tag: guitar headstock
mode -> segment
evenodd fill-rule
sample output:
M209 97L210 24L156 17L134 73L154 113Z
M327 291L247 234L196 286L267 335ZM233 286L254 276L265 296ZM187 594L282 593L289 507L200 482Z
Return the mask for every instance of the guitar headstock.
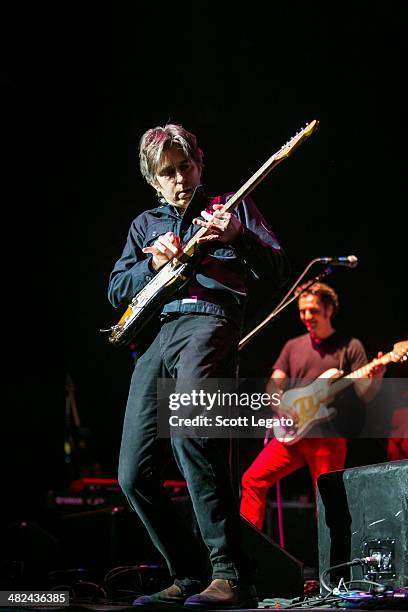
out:
M280 149L276 155L275 159L280 159L288 157L296 147L300 144L306 139L316 130L319 125L319 121L313 120L297 133Z
M408 360L408 341L401 341L394 344L393 350L390 353L390 359L395 363Z

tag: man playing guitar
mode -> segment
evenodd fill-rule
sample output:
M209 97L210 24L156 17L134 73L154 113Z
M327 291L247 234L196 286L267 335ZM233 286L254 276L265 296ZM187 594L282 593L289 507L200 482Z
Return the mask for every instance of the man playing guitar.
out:
M290 340L284 346L274 365L268 389L272 394L277 389L282 393L287 387L308 385L323 373L332 368L340 370L339 375L346 371L351 372L367 364L366 352L361 342L355 338L348 338L334 329L332 321L338 309L339 304L336 292L329 286L323 283L316 283L309 287L301 286L297 292L300 318L306 327L308 333ZM241 514L260 529L263 527L268 489L279 480L305 465L309 468L315 490L318 477L325 472L344 468L347 449L346 438L338 434L342 429L342 415L339 414L326 422L322 420L311 428L304 436L290 444L284 443L275 437L265 447L243 475L242 482ZM385 369L380 360L382 353L378 353L378 361L374 361L369 369L367 378L356 378L352 384L358 397L365 403L373 399L378 391ZM296 420L296 413L282 403L280 408ZM335 411L328 412L332 418Z

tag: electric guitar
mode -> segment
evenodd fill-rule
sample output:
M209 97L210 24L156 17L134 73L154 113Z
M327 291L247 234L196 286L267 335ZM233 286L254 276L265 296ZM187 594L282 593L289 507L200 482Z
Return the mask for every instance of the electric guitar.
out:
M335 408L328 406L338 393L350 386L357 379L366 378L374 367L381 364L385 365L391 362L396 362L408 360L408 341L402 341L395 344L392 351L356 370L345 376L339 377L340 370L332 368L324 372L312 383L304 387L290 389L282 394L280 408L280 412L294 414L294 424L289 426L276 425L272 427L275 438L285 445L291 445L299 441L316 423L329 420L335 416L337 412Z
M165 265L161 269L145 287L135 295L117 324L104 331L110 332L109 341L113 346L123 346L135 338L144 327L170 297L183 287L193 277L198 258L198 241L207 233L207 228L202 227L194 235L182 248L182 255L173 258ZM270 171L286 158L317 129L319 123L316 119L302 129L265 162L259 169L228 201L223 208L223 212L232 211L267 175Z

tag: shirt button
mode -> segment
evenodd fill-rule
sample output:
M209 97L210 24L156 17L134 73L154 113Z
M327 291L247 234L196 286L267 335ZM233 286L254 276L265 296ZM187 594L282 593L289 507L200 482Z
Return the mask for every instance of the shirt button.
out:
M147 275L145 276L145 280L149 281L153 278L151 276Z

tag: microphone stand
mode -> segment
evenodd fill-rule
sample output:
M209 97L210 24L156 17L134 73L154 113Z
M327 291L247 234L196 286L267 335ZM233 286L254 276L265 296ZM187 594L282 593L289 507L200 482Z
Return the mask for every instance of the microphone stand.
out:
M310 262L286 294L269 315L250 332L239 341L238 348L239 351L256 335L285 308L292 302L297 299L297 295L291 295L309 270L315 263L321 263L321 258L316 258ZM305 284L305 289L329 275L332 271L331 267L327 266L324 271L316 276Z

